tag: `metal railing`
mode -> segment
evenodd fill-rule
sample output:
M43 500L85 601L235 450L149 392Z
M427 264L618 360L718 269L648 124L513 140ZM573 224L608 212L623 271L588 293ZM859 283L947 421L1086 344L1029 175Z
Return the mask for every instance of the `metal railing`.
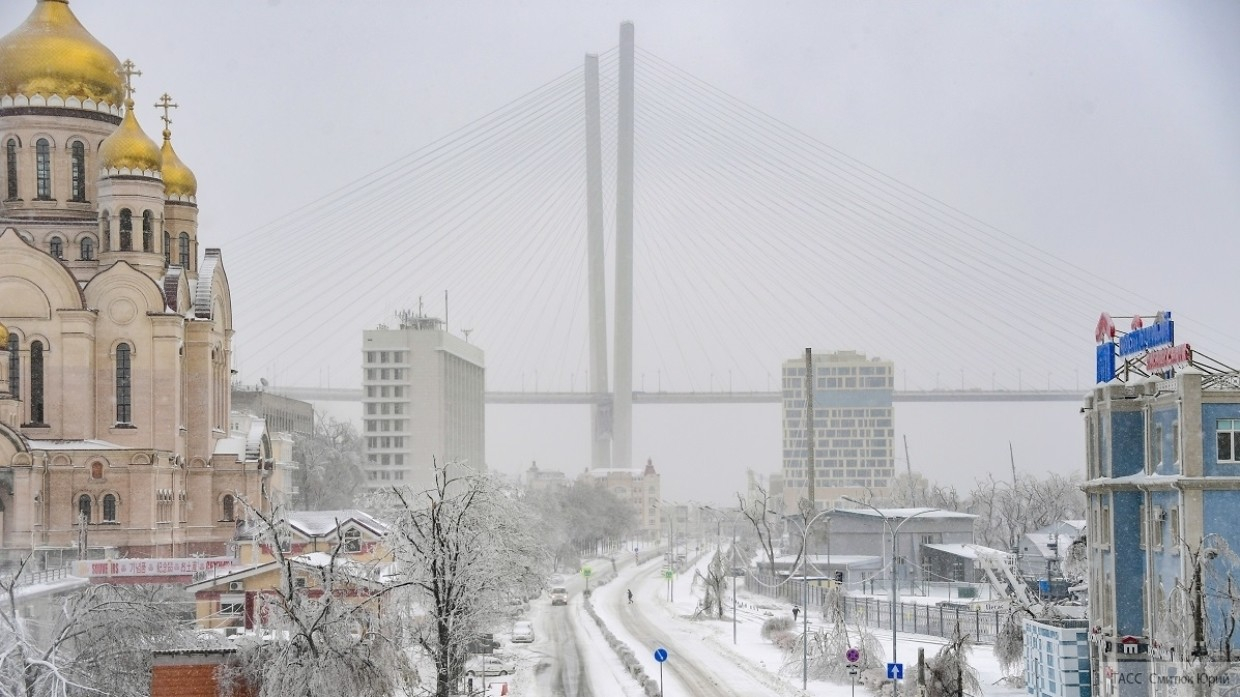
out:
M1007 613L972 609L960 603L947 602L932 604L897 602L894 617L899 632L948 638L954 633L956 626L976 644L993 644ZM807 590L803 588L803 581L796 579L781 579L749 573L746 578L746 588L757 593L799 605L806 596L811 611L820 610L827 599L827 588L812 582ZM845 621L879 629L890 629L893 623L893 615L890 601L884 598L849 596L842 597Z
M4 579L5 586L16 578L16 587L21 587L39 584L63 579L68 577L68 568L55 569L39 571L25 571L18 577L6 575Z

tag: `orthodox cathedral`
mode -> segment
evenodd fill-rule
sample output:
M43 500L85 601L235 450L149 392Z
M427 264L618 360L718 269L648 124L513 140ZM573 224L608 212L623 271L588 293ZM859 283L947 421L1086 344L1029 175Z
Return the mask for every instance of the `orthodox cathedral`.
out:
M167 110L176 106L166 94L155 105L163 110L162 147L146 135L135 116L132 81L141 73L96 40L79 22L65 0L39 0L24 23L0 39L0 348L0 565L33 553L36 563L51 565L87 556L171 557L223 554L243 513L241 501L270 502L278 483L273 475L271 443L262 420L252 421L244 433L233 433L229 425L232 324L230 290L218 248L200 249L196 177L173 150Z

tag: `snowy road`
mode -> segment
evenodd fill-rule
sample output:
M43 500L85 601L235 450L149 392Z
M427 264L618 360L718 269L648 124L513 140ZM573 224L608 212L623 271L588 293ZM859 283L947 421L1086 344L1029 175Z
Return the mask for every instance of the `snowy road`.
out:
M642 566L636 571L626 569L619 579L595 595L596 606L616 634L632 646L639 656L651 656L654 649L661 646L669 652L669 658L665 664L663 678L669 694L709 695L744 697L788 694L774 677L764 672L746 670L745 662L726 655L730 650L703 636L693 621L676 615L674 607L666 602L667 583L660 577L661 563L657 561ZM647 673L658 680L659 668L651 657ZM678 580L676 593L688 592L684 578ZM625 596L625 588L633 589L635 603L629 604Z

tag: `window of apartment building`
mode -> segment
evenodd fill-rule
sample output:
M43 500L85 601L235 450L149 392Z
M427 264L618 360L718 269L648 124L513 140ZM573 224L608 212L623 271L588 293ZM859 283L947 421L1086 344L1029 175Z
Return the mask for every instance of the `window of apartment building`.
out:
M1240 419L1219 419L1217 423L1217 443L1218 449L1217 458L1218 462L1240 462Z
M223 601L221 602L219 614L224 617L228 617L241 616L245 614L245 604L243 600L238 602Z
M393 473L394 475L394 479L398 481L403 481L404 477L404 471L398 470Z
M1149 446L1149 454L1148 458L1149 466L1148 470L1152 470L1162 463L1163 428L1161 424L1156 423L1151 426L1151 434Z
M1181 540L1180 529L1180 510L1178 506L1173 506L1169 512L1170 542L1170 549L1173 554L1178 554Z
M400 453L393 454L394 465L399 466L403 466L405 463L404 458L404 454Z

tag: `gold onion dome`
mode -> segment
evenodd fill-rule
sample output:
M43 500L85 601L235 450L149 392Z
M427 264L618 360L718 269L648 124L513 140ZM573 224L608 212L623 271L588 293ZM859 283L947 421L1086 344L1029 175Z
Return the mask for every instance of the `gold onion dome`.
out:
M2 323L0 323L0 351L6 351L8 348L8 341L9 333L7 327Z
M24 23L0 39L0 95L19 95L86 99L118 106L123 100L123 81L117 72L121 66L115 55L84 28L69 8L66 0L40 0Z
M163 132L164 141L161 150L162 172L166 196L195 197L197 186L196 178L192 171L178 158L171 144L171 133L166 128Z
M134 116L133 109L134 104L131 99L126 101L126 109L121 123L114 132L102 141L99 150L99 163L103 170L157 171L161 169L162 156L159 148L142 130Z

